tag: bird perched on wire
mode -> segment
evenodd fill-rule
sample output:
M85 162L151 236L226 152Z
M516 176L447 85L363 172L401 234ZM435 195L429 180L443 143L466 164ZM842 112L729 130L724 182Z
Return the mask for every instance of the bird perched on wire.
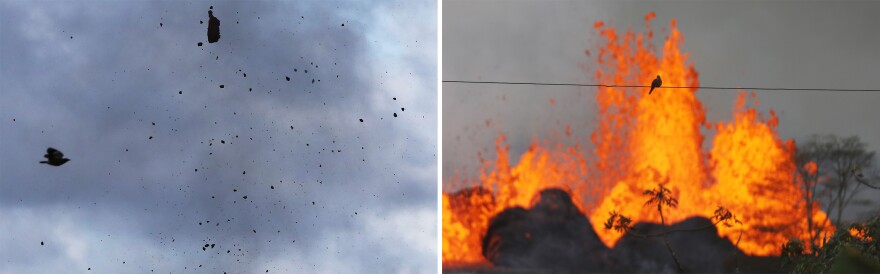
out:
M62 165L67 162L71 160L69 159L64 157L63 153L56 149L51 147L49 147L44 157L47 158L47 161L41 161L40 163L46 164L54 166L58 166Z
M654 91L652 90L659 87L662 85L662 81L660 76L658 74L657 77L653 80L651 85L651 89L649 92L650 95L652 91Z

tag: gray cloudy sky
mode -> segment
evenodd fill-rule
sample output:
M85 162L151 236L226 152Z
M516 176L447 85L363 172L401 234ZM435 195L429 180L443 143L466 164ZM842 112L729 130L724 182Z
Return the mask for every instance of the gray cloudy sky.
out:
M880 8L880 1L589 1L468 1L448 0L443 2L443 80L464 80L581 83L594 83L597 47L602 41L593 27L594 22L600 20L622 32L628 29L644 31L646 13L654 11L657 16L650 25L655 32L654 44L660 48L669 31L669 21L674 18L684 37L683 50L689 53L699 75L700 84L707 86L872 89L880 89L880 78L877 73L880 62L880 18L875 14ZM595 124L595 88L548 87L447 84L443 84L443 146L442 173L445 178L457 172L465 177L475 174L478 166L477 151L483 151L488 159L494 159L494 140L499 130L507 135L513 161L524 151L532 140L542 140L565 129L561 125L572 124L574 133L586 141ZM761 103L758 110L774 109L779 117L778 131L782 138L801 140L812 134L858 135L873 151L880 151L880 124L876 110L880 104L880 92L755 91ZM701 90L697 93L707 112L707 122L729 121L738 91ZM878 191L864 191L862 198L879 197ZM594 53L590 58L583 53L587 49ZM553 108L549 103L551 97L558 103ZM484 126L487 119L492 119L491 127Z
M379 273L432 271L437 267L436 212L437 139L436 64L437 49L436 3L432 1L335 2L195 1L41 2L3 0L0 8L0 221L0 273L289 273L374 271ZM48 145L60 149L72 161L59 167L38 164ZM209 44L205 40L210 5L221 22L219 43Z

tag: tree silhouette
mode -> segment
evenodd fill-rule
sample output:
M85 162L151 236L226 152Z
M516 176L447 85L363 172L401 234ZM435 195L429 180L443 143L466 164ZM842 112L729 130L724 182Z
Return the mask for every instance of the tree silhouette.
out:
M610 211L610 216L604 224L606 230L614 230L618 232L627 232L636 237L642 238L657 237L663 237L664 243L674 262L678 271L683 273L684 269L682 266L670 244L667 236L672 233L681 232L696 231L713 228L718 224L722 223L726 226L730 227L738 223L741 227L743 223L739 221L731 211L724 207L719 205L712 215L713 224L711 225L686 229L673 229L665 230L657 234L643 234L633 230L632 219L621 214L615 211ZM678 205L678 200L672 196L671 191L662 184L658 184L656 188L646 190L642 193L649 197L643 206L656 206L658 212L661 218L661 224L665 229L665 217L663 213L664 207L669 208L676 208ZM738 249L739 240L743 234L741 229L740 234L735 245Z
M845 209L852 202L864 204L871 203L867 200L854 200L855 195L863 187L879 189L880 176L875 166L875 152L867 150L867 145L856 136L842 138L834 135L813 135L805 142L799 145L796 156L797 170L796 178L804 192L803 198L805 202L807 223L810 236L809 243L803 243L813 253L828 240L828 236L822 234L827 231L822 230L829 222L839 229L842 225L842 216ZM826 219L817 224L812 216L820 207L819 201L824 201L824 209L827 214Z

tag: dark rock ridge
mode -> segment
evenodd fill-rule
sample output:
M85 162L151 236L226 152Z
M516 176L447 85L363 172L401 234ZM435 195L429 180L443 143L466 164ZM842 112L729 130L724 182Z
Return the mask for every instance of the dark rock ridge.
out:
M509 208L492 218L482 243L483 255L496 266L519 268L541 269L579 272L583 270L598 270L605 269L609 250L599 239L586 216L576 207L568 193L559 189L547 189L540 193L537 201L531 209L519 207Z
M675 253L685 272L692 273L699 273L720 272L725 261L732 259L736 256L746 256L731 241L725 238L721 238L711 220L703 217L691 217L680 222L665 226L655 223L638 223L632 229L642 235L657 235L667 231L685 230L697 228L710 227L706 229L694 231L673 232L667 235L670 246ZM663 272L672 273L676 272L676 266L664 243L663 237L656 237L640 238L631 233L625 233L617 242L613 250L615 264L621 268L639 272Z
M651 223L637 223L633 229L634 233L628 232L620 238L612 250L600 241L589 220L576 206L567 192L560 189L546 189L539 193L533 206L529 209L518 207L507 208L490 220L487 231L482 240L482 252L485 258L496 267L542 271L582 273L587 272L659 272L676 273L676 267L661 237L642 238L635 235L655 235L666 231L709 227L701 230L669 233L668 239L685 271L702 273L726 271L736 264L736 260L749 260L729 239L720 237L709 219L701 217L694 217L667 226ZM487 190L480 188L461 190L458 195L486 195ZM771 271L778 269L763 269Z

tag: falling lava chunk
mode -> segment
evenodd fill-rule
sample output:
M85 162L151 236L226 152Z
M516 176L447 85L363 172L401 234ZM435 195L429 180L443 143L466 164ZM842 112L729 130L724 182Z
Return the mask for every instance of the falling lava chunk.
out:
M220 33L219 29L220 21L213 14L213 10L208 10L209 18L208 27L207 31L208 41L210 43L214 43L219 41L220 37Z

